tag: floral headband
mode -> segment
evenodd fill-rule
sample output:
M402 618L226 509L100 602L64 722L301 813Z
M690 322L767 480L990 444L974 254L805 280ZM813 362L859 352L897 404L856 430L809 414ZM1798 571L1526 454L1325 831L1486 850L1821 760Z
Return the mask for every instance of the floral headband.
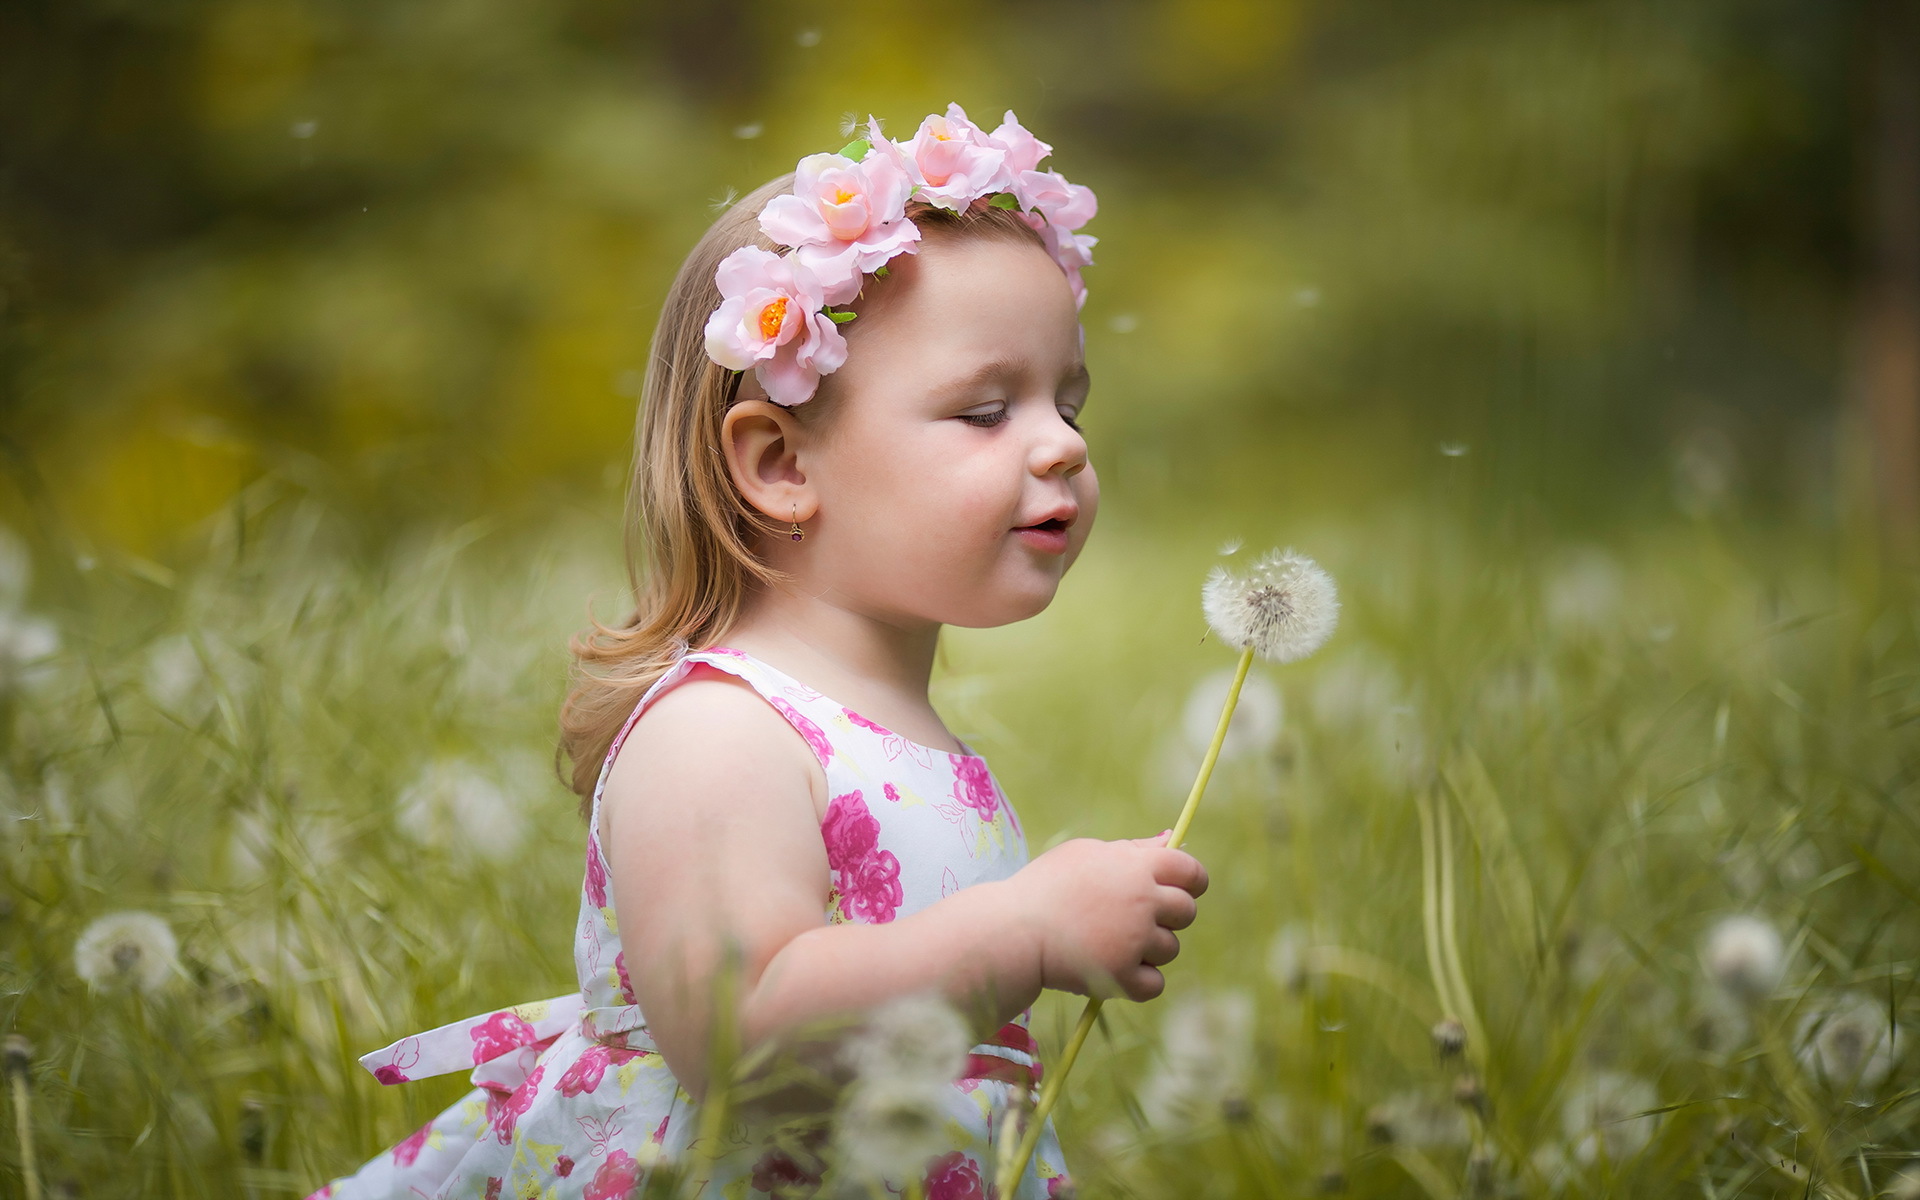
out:
M945 115L928 115L911 141L899 143L882 136L878 121L869 117L867 135L834 154L811 154L798 162L793 192L769 200L759 216L760 231L788 252L781 255L749 245L721 261L714 277L723 299L705 326L706 352L720 366L742 372L751 367L772 401L788 407L812 398L820 378L843 365L848 348L837 327L856 315L834 309L859 295L865 274L882 275L894 255L917 252L921 232L904 213L911 197L957 213L975 205L1011 209L1036 231L1072 286L1077 306L1087 297L1080 270L1090 264L1095 237L1076 233L1098 210L1093 191L1038 166L1053 150L1020 125L1011 110L990 135L971 123L959 104L950 104Z

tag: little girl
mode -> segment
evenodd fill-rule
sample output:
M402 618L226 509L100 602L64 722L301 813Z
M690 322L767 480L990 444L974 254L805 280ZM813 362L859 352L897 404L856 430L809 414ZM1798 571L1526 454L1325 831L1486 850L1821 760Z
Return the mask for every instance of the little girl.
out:
M394 1148L318 1197L627 1197L663 1161L691 1174L701 1196L801 1195L818 1182L818 1160L701 1126L718 979L731 980L733 1035L742 1049L918 993L950 1001L979 1040L943 1102L952 1144L914 1183L929 1200L986 1197L1005 1108L1030 1099L1042 1071L1026 1021L1041 988L1153 999L1208 880L1198 861L1153 839L1068 841L1029 863L1023 829L984 761L945 728L926 694L941 625L998 626L1040 613L1085 542L1099 497L1079 419L1089 389L1078 313L1092 238L1074 232L1095 212L1093 193L1039 167L1049 151L1009 114L988 134L952 105L903 143L869 132L839 154L816 154L731 207L693 248L668 294L652 346L629 499L638 606L631 619L576 643L579 671L561 723L589 828L575 953L579 992L484 1015L405 1039L362 1060L382 1083L471 1070L474 1091ZM1058 1195L1069 1180L1050 1124L1015 1196Z

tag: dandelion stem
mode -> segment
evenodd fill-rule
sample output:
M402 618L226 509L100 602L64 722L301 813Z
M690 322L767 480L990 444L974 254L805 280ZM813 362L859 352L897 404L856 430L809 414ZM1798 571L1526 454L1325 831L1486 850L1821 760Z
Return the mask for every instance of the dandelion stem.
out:
M41 1191L31 1126L29 1082L26 1071L11 1072L11 1088L15 1114L16 1131L20 1147L22 1176L26 1200L41 1200Z
M1472 1057L1481 1060L1485 1050L1485 1031L1479 1020L1461 961L1456 930L1453 856L1449 806L1442 795L1437 811L1438 852L1440 869L1439 897L1441 942L1455 1000L1459 1007L1458 1016L1468 1030Z
M1068 1074L1097 1019L1103 1000L1090 997L1059 1060L1048 1074L1035 1107L1012 1158L999 1175L999 1193L1010 1197L1030 1160L1044 1125L1056 1104ZM1183 841L1220 754L1243 685L1252 664L1255 651L1251 642L1243 649L1214 734L1189 795L1165 845L1176 849Z

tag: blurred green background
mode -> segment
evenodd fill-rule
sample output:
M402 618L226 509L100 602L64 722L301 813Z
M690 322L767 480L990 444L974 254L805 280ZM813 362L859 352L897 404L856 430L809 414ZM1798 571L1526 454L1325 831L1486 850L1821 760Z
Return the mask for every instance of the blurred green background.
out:
M0 921L0 1015L34 1044L24 1090L52 1195L295 1194L405 1135L459 1084L379 1090L351 1059L406 1032L565 988L581 829L547 766L571 631L621 613L620 508L644 349L670 273L718 208L875 113L900 134L953 99L986 124L1011 107L1102 200L1085 322L1095 387L1086 422L1104 493L1099 530L1050 612L1020 627L951 635L935 691L953 729L988 752L1033 839L1150 834L1173 819L1219 647L1201 642L1197 589L1209 566L1287 542L1320 559L1343 585L1344 627L1315 661L1263 675L1272 719L1249 733L1193 831L1217 883L1162 1003L1111 1007L1059 1119L1085 1195L1920 1195L1911 1024L1920 951L1920 672L1912 569L1920 489L1920 35L1899 0L1469 0L1443 5L1225 0L817 5L455 0L19 0L0 9L0 713L8 845ZM165 970L80 979L75 939L115 909L159 913L179 944L134 948ZM1728 971L1713 929L1752 916L1782 940L1736 943L1771 982ZM1452 862L1458 972L1427 933ZM1476 1004L1469 1049L1441 1056L1427 1027ZM1049 998L1035 1024L1054 1048L1079 1006Z

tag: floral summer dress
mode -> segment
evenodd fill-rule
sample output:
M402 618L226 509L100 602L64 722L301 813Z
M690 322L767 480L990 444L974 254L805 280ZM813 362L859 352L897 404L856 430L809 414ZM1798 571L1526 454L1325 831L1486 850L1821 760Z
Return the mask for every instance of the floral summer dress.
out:
M475 1089L412 1135L308 1200L404 1197L624 1200L656 1162L707 1158L708 1147L696 1144L700 1112L660 1056L634 997L597 834L601 793L619 747L650 702L702 662L751 684L805 739L825 772L831 799L821 828L833 881L826 914L828 922L884 923L904 917L972 884L1007 878L1027 862L1025 835L983 758L940 751L905 739L741 651L713 648L685 655L643 696L609 750L594 791L575 949L578 992L473 1017L398 1041L360 1060L384 1085L469 1070ZM1031 1097L1042 1070L1027 1025L1030 1009L973 1049L946 1102L953 1151L933 1161L924 1184L926 1200L986 1200L1002 1111L1019 1087ZM736 1126L697 1194L717 1200L748 1200L810 1181L792 1159L741 1136ZM1069 1183L1050 1119L1012 1200L1052 1197Z

